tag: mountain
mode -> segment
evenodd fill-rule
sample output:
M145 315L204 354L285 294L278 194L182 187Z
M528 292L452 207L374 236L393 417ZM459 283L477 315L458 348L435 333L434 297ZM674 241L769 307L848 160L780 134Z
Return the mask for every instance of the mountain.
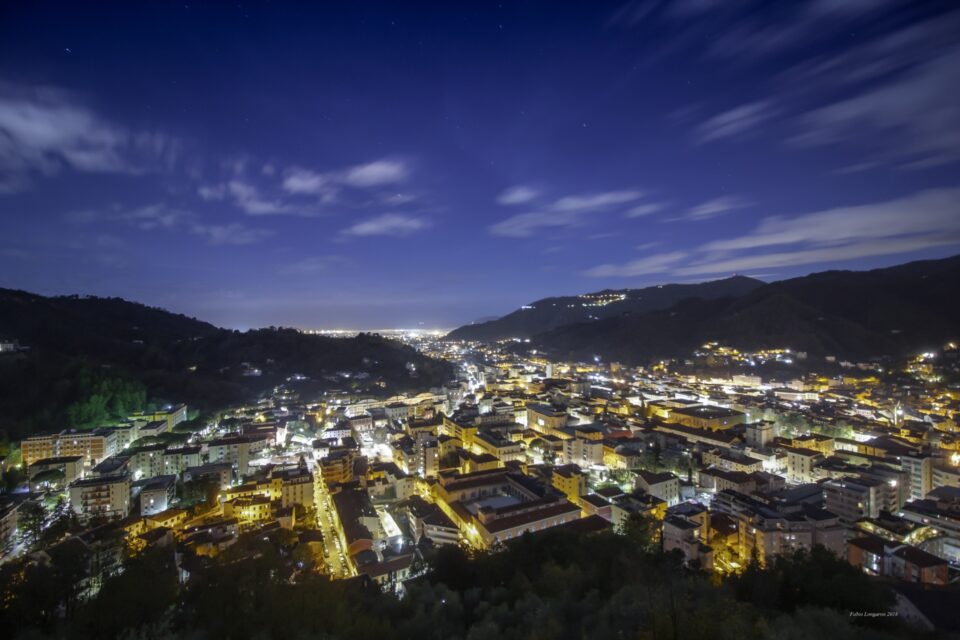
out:
M656 358L688 355L701 344L712 341L743 349L786 347L816 355L832 355L849 358L907 354L938 347L960 335L960 299L957 295L960 278L960 255L948 259L917 262L864 272L831 271L765 284L737 297L683 300L667 309L608 318L592 322L572 324L538 334L530 344L558 356L580 359L598 357L640 364Z
M446 335L449 340L463 340L490 341L513 338L529 338L537 334L567 325L659 310L668 308L682 300L692 298L711 299L744 295L765 283L742 275L724 279L696 284L669 284L638 289L605 290L576 296L551 297L536 301L496 320L463 326Z
M450 364L434 360L401 343L370 334L343 339L305 334L295 330L272 328L241 332L224 329L189 317L119 299L71 296L47 297L21 291L0 289L0 341L16 340L24 349L12 354L0 354L0 413L4 418L0 432L22 435L38 429L72 427L77 422L118 415L148 401L183 401L200 408L219 409L228 404L247 401L296 373L311 378L300 385L305 392L333 387L380 394L438 386L454 375Z

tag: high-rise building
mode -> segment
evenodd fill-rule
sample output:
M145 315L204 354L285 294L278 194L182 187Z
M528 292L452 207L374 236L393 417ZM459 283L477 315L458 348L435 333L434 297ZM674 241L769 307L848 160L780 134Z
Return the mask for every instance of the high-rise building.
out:
M908 474L909 482L909 499L914 500L923 499L933 488L933 462L932 457L920 454L915 455L903 455L901 458L902 469Z

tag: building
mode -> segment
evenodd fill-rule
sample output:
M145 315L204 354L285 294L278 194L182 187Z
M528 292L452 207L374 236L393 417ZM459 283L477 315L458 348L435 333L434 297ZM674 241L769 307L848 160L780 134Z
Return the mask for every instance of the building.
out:
M598 516L609 522L612 522L612 506L610 502L600 495L596 494L587 494L580 497L580 504L583 518L587 518L593 516Z
M901 468L908 475L909 481L909 491L908 498L912 500L919 500L925 498L927 494L934 488L933 483L933 460L931 457L922 455L903 455L901 458Z
M623 532L630 517L635 514L661 522L666 517L667 509L667 504L664 500L640 491L636 491L630 494L623 494L611 496L611 521L616 532Z
M835 439L830 437L818 434L806 434L792 438L791 442L791 446L796 448L813 450L818 452L825 456L830 456L834 454L836 446Z
M637 472L636 487L666 502L668 506L674 506L680 501L680 493L679 478L674 474L667 472L654 472L643 470Z
M329 454L321 458L319 465L322 479L329 486L335 483L346 483L352 481L354 477L354 463L356 459L356 453L354 449L350 448L339 448L335 450L331 450Z
M384 406L384 410L388 420L393 421L400 421L405 420L409 417L411 410L410 406L403 402L393 402Z
M729 430L713 430L701 429L673 423L664 423L654 425L654 430L658 432L678 436L691 445L699 444L711 447L729 448L735 446L740 440L739 436Z
M713 569L713 550L701 537L703 529L701 524L686 518L674 515L667 515L662 524L662 547L664 552L679 551L684 555L685 563L697 565L703 570L709 571Z
M712 465L722 470L747 473L751 473L765 470L763 460L753 457L741 455L728 451L715 449L704 453L702 458L705 465Z
M28 467L28 477L31 491L36 492L52 489L62 489L75 480L82 478L84 474L84 457L78 456L62 456L38 460Z
M847 558L850 564L870 575L896 578L900 580L927 585L947 585L949 566L947 561L915 547L897 542L891 542L875 536L865 536L849 540L847 544Z
M525 453L523 445L519 442L515 442L494 431L483 431L475 434L473 441L476 452L489 454L495 457L502 464L510 461L521 460L525 460Z
M717 468L702 469L699 473L699 482L702 487L718 492L731 489L747 494L753 494L757 489L757 485L755 479L751 474L740 471L729 471Z
M104 428L89 430L67 430L60 433L58 439L57 456L64 456L78 455L83 456L87 465L92 466L104 459L115 454L118 450L116 444L117 434L113 429Z
M21 452L23 463L28 466L42 459L59 457L80 456L84 459L84 464L89 468L117 452L117 435L114 429L101 428L101 429L82 430L70 429L56 434L33 436L21 441Z
M247 475L251 449L251 440L245 436L231 436L210 441L207 446L208 461L212 463L229 463L236 469L239 476Z
M184 483L198 482L208 479L213 479L222 490L229 487L232 481L233 473L232 466L228 463L210 463L186 468L181 476Z
M131 449L124 452L125 456L129 457L130 461L130 468L134 481L164 475L165 469L165 445L161 444L155 444Z
M368 493L353 482L352 484L343 486L331 496L337 515L337 531L343 550L356 568L358 554L368 551L375 551L375 543L381 541L385 536L379 517Z
M409 578L413 564L414 554L403 554L379 561L375 561L370 556L370 561L361 563L358 567L359 573L367 577L377 584L381 590L391 593L397 592L400 586Z
M563 459L566 464L574 464L586 468L592 466L599 466L604 464L604 444L602 440L593 438L574 437L563 442Z
M152 412L141 412L133 414L130 418L137 423L143 423L164 422L163 432L171 431L176 425L187 420L188 415L187 406L183 403L160 411ZM144 437L141 432L140 437Z
M570 436L561 431L566 425L567 421L567 416L566 412L556 409L549 405L541 404L528 404L526 407L526 413L527 427L543 434L565 439Z
M460 473L470 473L487 470L493 470L503 466L500 460L495 456L488 453L477 454L463 449L458 449L459 465Z
M960 503L949 498L940 499L932 497L922 500L914 500L904 504L898 515L906 520L931 529L937 534L925 544L926 549L931 553L955 563L960 563ZM944 488L931 492L933 497Z
M429 539L432 544L436 546L459 543L459 530L457 526L436 504L430 503L418 496L410 496L399 508L405 512L410 526L410 532L415 544L420 544L423 538Z
M236 498L222 502L222 513L225 518L236 518L242 527L246 528L254 524L267 522L273 518L273 504L268 496L255 495L250 497Z
M170 508L170 509L149 515L144 517L144 525L147 530L159 528L167 528L175 530L179 530L186 522L190 514L187 509Z
M2 501L0 504L0 558L3 558L14 546L14 542L18 524L18 504L11 501Z
M184 472L187 468L200 466L201 462L201 445L191 445L178 448L171 448L164 451L162 456L163 462L163 475L178 475Z
M518 537L526 533L532 533L578 520L580 516L580 508L566 500L544 500L501 507L482 507L475 513L469 528L474 534L473 539L479 540L484 548L489 548Z
M105 459L88 471L86 476L93 477L99 477L117 475L124 473L131 473L130 457L121 453Z
M116 518L122 518L127 516L130 510L131 488L131 482L129 474L124 473L119 475L103 476L77 480L70 484L69 489L70 502L74 511L83 518L97 517Z
M711 431L718 431L730 429L737 425L744 424L746 419L746 414L736 410L722 407L710 406L691 406L689 407L681 407L672 409L669 413L668 421L674 423L693 428Z
M579 519L580 508L567 500L563 494L535 479L507 469L499 468L468 474L449 474L441 473L433 490L437 503L448 517L457 524L464 539L474 547L489 548L529 532L538 531Z
M827 511L801 503L786 502L771 504L733 490L727 490L716 494L711 503L711 509L734 519L737 523L737 553L742 561L748 561L755 554L761 566L777 555L788 554L801 549L809 550L819 544L838 555L843 555L846 528L841 524L838 516Z
M306 508L314 507L315 495L314 478L305 463L301 462L297 467L274 471L270 479L274 485L279 484L279 497L282 507L288 507L294 505L299 505Z
M834 479L828 480L822 484L826 509L838 515L844 524L851 525L859 520L867 518L877 518L881 510L885 508L888 503L887 493L889 485L882 481L861 476Z
M175 500L176 476L168 475L160 475L138 481L133 484L133 490L135 494L139 493L140 503L140 516L148 516L163 512L169 509Z
M580 498L587 493L587 479L581 468L573 463L568 465L556 466L552 468L551 479L551 485L565 495L569 501L576 505L580 505Z
M817 450L784 446L783 449L787 456L787 481L796 484L802 484L815 482L814 467L824 457Z
M934 465L932 473L932 483L934 489L945 487L960 488L960 467L950 467L943 465Z
M35 435L21 441L21 455L23 464L28 467L40 460L58 457L57 454L58 435Z

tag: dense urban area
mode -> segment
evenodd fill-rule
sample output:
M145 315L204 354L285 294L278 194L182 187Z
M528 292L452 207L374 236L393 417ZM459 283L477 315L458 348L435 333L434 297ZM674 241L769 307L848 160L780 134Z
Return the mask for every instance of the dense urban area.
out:
M517 340L483 343L445 340L441 334L406 332L391 336L455 366L456 379L440 387L389 397L347 390L328 390L311 399L299 394L307 376L294 373L254 403L201 414L181 403L131 413L125 421L32 435L12 445L3 461L6 490L2 497L3 606L10 623L26 625L17 611L50 629L121 587L112 587L160 562L174 578L172 592L199 582L210 589L211 571L270 556L289 585L321 578L400 601L466 559L517 557L530 539L570 536L586 549L592 540L627 540L630 546L712 584L739 584L787 563L835 562L829 571L861 573L855 589L885 588L889 607L844 615L896 616L896 627L928 632L949 623L960 563L960 389L956 383L960 351L954 343L900 362L891 359L851 362L778 348L749 353L711 342L684 359L665 360L649 367L626 367L614 362L553 362ZM344 382L364 372L341 371L336 378ZM257 376L259 363L248 363L246 375ZM25 347L5 342L9 354Z

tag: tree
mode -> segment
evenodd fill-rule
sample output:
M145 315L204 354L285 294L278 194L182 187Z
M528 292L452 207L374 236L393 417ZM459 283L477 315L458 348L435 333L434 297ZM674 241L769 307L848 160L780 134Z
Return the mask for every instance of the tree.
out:
M23 503L19 508L18 517L18 527L26 543L31 547L39 543L43 530L47 514L45 509L40 502L31 500Z
M63 496L59 496L52 510L50 521L48 525L41 535L40 546L45 547L55 543L68 533L72 533L77 531L81 528L80 523L70 504Z
M176 601L178 594L177 576L172 547L147 548L143 553L128 558L124 565L124 571L106 581L96 597L80 607L77 613L76 628L89 636L109 638L120 637L125 630L134 630L143 626L161 622L166 612Z
M618 486L621 486L627 484L632 485L636 476L634 472L627 469L614 469L609 471L608 477L608 481Z
M630 514L624 523L620 532L624 535L640 550L646 552L654 551L659 540L659 526L658 521L654 518L638 512L635 512Z

